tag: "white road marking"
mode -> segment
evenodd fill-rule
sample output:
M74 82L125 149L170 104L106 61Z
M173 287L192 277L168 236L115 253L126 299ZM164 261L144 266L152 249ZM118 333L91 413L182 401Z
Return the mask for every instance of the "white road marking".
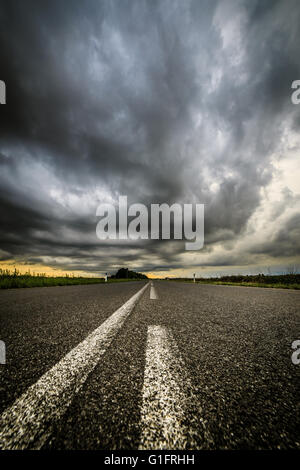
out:
M172 335L166 328L159 326L149 326L147 344L143 391L143 400L141 412L141 425L142 429L139 449L144 449L149 450L160 449L177 450L186 448L189 431L185 424L185 407L188 399L185 392L190 385L182 382L187 380L181 377L181 372L184 371L185 367L176 343Z
M148 283L132 297L84 340L68 353L64 358L45 374L8 408L0 415L0 448L4 450L15 449L40 449L51 434L54 423L62 417L74 397L109 346L131 312L148 285Z
M158 299L158 295L157 294L154 285L153 287L153 283L151 283L150 292L150 300L154 300Z

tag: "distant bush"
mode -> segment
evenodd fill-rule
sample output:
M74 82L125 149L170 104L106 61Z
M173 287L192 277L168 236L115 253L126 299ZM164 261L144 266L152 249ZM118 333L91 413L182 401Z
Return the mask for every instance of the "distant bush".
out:
M127 268L120 268L115 275L113 275L109 278L114 279L147 279L147 276L143 274L137 272L131 271Z

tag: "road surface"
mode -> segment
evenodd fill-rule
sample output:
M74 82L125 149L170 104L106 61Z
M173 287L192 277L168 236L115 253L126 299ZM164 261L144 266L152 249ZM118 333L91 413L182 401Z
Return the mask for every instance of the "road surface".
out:
M300 366L292 363L292 341L300 339L299 322L300 291L191 284L168 281L142 282L9 290L0 292L0 339L6 343L6 365L0 365L0 448L7 449L292 449L300 448L299 376Z

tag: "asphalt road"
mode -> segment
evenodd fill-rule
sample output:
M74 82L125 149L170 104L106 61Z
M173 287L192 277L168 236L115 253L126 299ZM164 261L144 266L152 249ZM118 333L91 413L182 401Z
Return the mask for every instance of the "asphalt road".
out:
M300 338L299 306L300 292L287 290L204 285L158 281L142 291L132 302L132 297L148 283L142 282L9 290L0 292L0 339L6 343L7 364L0 366L0 444L6 448L80 449L273 449L300 449L300 413L299 404L300 366L292 363L292 342ZM27 441L18 438L18 433L29 435L38 428L39 436Z

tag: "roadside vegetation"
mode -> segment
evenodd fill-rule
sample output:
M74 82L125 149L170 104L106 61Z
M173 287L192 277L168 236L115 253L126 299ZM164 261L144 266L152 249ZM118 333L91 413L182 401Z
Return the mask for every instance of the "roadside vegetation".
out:
M28 272L24 274L20 273L16 268L14 271L0 269L0 289L18 288L41 287L76 285L93 284L104 283L105 279L100 277L98 278L94 277L72 276L68 275L62 276L48 276L44 273L35 274ZM141 278L137 277L123 278L109 277L107 282L123 282L135 280L140 280Z
M226 276L207 278L197 278L195 282L205 284L228 285L238 286L257 287L277 288L292 289L300 289L300 274L294 274L271 275L257 274L259 275L238 275ZM172 278L172 280L189 282L193 282L193 279L187 278Z
M117 280L118 279L141 279L148 279L148 277L144 274L129 270L128 268L120 268L115 275L109 276L111 277L109 279L113 280L113 279Z

